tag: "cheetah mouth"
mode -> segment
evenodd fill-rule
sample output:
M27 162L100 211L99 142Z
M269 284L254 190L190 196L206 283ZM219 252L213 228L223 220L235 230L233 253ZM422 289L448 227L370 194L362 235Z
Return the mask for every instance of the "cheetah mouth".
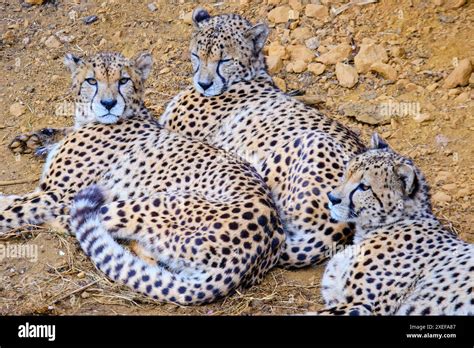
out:
M118 120L120 116L111 113L107 113L107 114L102 115L98 117L99 121L103 123L114 123Z
M330 212L330 214L331 218L339 222L343 222L347 221L352 218L350 217L355 217L352 211L346 207L345 207L340 204L334 205L330 202L329 201L328 205Z

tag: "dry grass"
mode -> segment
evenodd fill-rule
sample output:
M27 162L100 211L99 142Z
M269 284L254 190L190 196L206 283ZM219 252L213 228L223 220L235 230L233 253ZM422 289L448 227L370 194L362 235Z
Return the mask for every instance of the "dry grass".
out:
M300 313L321 308L322 302L319 293L319 277L322 267L308 269L303 271L309 275L308 279L292 279L293 272L274 268L263 282L248 289L239 289L234 294L212 304L194 307L190 307L161 303L139 294L124 286L118 285L107 278L102 272L98 271L83 253L74 237L57 233L49 229L29 227L31 228L11 231L0 238L0 243L31 245L40 245L41 254L37 264L33 264L25 260L9 260L8 264L0 262L0 271L3 266L15 270L15 276L9 278L0 290L0 314L116 314L206 315L291 314ZM62 256L58 257L58 249Z

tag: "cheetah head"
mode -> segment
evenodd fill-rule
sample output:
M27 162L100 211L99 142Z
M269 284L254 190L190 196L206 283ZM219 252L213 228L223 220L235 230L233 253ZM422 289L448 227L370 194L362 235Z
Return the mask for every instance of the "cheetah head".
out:
M130 60L118 53L99 53L88 58L79 58L69 53L64 57L64 62L71 72L72 76L72 90L76 98L76 107L75 112L77 127L92 122L107 123L116 123L119 119L133 116L143 104L144 83L149 75L152 65L152 56L148 53L142 53L134 59Z
M190 46L191 58L194 74L193 81L195 89L200 93L206 96L215 96L223 93L234 83L245 80L250 80L260 74L266 74L265 60L262 52L269 30L265 24L253 25L245 19L236 14L226 14L211 17L207 11L201 8L196 8L193 13L194 30Z
M366 228L375 227L396 221L411 214L426 211L431 213L431 208L428 190L423 174L413 165L412 161L397 154L390 149L387 144L375 133L372 138L372 149L353 158L348 164L340 185L328 194L331 217L341 222L353 222L359 227Z

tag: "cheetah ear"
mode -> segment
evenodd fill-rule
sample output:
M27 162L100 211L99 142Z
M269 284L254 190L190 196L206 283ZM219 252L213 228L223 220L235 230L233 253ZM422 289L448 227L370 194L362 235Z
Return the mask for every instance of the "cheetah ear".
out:
M137 67L140 72L140 76L141 74L142 81L145 81L148 77L151 71L153 64L153 60L152 55L148 52L141 52L134 60L136 69Z
M71 73L74 73L77 69L79 66L83 64L83 60L80 58L75 56L71 53L67 53L64 58L64 63Z
M374 149L390 149L388 143L379 136L378 133L374 132L371 138L371 148Z
M414 169L410 164L402 163L397 165L395 169L402 183L402 187L405 195L409 196L413 194L417 185L417 177Z
M195 27L199 27L199 25L201 22L210 18L210 13L209 15L208 11L201 7L197 7L193 12L192 15L192 19Z
M244 35L248 39L253 41L256 51L256 53L259 53L263 48L269 34L269 29L267 25L263 23L259 23L246 31Z

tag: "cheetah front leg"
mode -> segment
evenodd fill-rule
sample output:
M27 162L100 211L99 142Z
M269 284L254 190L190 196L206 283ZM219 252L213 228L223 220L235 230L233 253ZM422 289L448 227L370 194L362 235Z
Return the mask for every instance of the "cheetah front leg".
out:
M49 152L53 146L65 136L72 132L75 129L72 127L67 127L63 128L44 128L40 130L18 135L11 142L8 146L11 151L16 154L26 154L33 153L39 157L45 157Z
M67 223L67 208L64 204L60 203L60 197L58 193L50 191L48 192L36 192L27 194L23 196L4 196L0 195L0 234L13 229L29 225L39 225L50 222L52 226L57 228L61 226L60 230L65 230L68 228Z

